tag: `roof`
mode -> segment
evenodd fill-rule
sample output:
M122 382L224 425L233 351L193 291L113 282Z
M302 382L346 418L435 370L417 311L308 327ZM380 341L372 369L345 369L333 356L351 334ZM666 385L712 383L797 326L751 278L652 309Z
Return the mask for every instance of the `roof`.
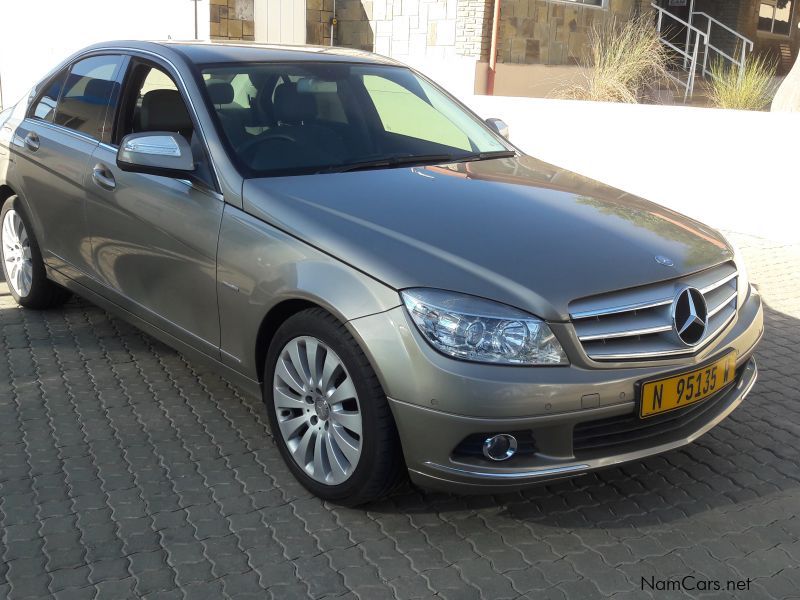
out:
M353 62L390 65L400 64L392 59L364 51L346 48L302 45L277 45L250 43L175 41L156 42L180 53L193 63L202 64L232 62L236 63L247 62Z

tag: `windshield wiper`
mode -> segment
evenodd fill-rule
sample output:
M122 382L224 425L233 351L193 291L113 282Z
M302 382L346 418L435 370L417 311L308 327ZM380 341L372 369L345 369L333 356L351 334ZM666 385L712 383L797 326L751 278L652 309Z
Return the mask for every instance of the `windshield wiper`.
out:
M336 165L319 170L318 173L338 173L387 167L393 167L414 164L442 163L447 162L460 161L462 158L447 154L433 154L429 155L389 156L358 162L342 165Z
M457 158L459 162L469 162L481 160L486 160L500 158L509 158L517 155L516 151L510 150L499 150L495 151L491 151L481 152Z

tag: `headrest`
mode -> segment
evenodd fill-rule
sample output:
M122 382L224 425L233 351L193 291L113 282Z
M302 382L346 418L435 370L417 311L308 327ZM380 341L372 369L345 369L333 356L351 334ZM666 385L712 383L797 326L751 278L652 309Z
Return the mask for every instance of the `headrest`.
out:
M296 124L316 118L317 108L316 101L312 93L298 93L296 83L286 82L276 88L274 100L274 114L277 121L282 124Z
M162 89L148 91L144 96L140 114L142 131L162 131L179 132L191 130L193 125L185 104L178 90Z
M230 83L224 82L207 82L207 89L213 105L221 105L233 103L234 97L234 88Z

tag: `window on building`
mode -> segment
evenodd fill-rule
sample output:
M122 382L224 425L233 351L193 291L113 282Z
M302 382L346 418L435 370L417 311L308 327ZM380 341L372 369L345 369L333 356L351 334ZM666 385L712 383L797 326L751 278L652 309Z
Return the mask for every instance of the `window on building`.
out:
M66 81L63 93L56 112L55 123L98 139L102 139L107 108L113 96L118 96L119 81L117 80L122 62L122 56L96 56L82 60L74 65Z
M791 27L793 12L793 0L761 0L760 4L758 26L759 31L767 32L782 35L789 35Z

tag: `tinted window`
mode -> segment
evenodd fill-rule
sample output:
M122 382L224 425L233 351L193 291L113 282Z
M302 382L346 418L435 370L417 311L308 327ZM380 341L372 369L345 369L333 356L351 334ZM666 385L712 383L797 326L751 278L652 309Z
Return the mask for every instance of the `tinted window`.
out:
M30 116L50 122L54 122L55 110L62 87L67 74L66 70L57 75L46 84L43 90L38 97L31 111Z
M438 110L428 96L420 96L399 84L379 75L363 75L363 82L378 113L385 131L423 140L442 143L464 150L471 150L471 143L466 134L444 113Z
M121 56L97 56L82 60L74 65L67 79L57 111L55 123L83 133L97 139L102 139L106 112L112 97L118 95L118 84L117 79L122 61Z
M254 176L301 174L355 167L364 162L379 162L414 159L427 160L433 155L455 160L470 160L484 153L509 151L506 146L483 123L467 112L435 86L403 67L334 63L295 63L291 64L248 64L209 67L202 70L210 107L216 114L218 126L240 164Z

